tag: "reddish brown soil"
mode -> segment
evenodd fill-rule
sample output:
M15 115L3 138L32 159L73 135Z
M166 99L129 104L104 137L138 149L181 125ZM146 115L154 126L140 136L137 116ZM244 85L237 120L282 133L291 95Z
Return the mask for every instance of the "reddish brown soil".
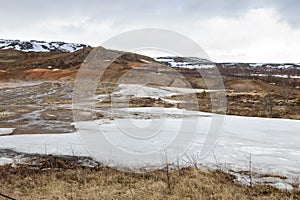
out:
M63 78L68 78L73 79L76 77L77 71L78 70L63 70L55 69L51 70L47 69L32 69L28 70L25 70L24 72L24 76L25 80L59 80Z

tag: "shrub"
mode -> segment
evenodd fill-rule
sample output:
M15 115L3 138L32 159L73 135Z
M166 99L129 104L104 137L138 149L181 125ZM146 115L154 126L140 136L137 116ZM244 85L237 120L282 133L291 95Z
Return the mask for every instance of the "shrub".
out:
M205 97L207 95L207 91L205 90L203 90L202 93L202 97Z

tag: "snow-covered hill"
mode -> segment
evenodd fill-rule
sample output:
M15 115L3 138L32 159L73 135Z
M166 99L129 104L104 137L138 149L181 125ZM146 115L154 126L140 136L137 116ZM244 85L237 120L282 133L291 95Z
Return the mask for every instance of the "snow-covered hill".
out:
M233 63L216 63L210 60L193 57L173 57L169 56L171 57L155 57L154 59L159 62L172 67L183 68L189 68L191 69L204 68L200 66L210 65L211 64L223 67L227 67L227 68L231 67L233 68L238 66L242 66L242 67L251 69L256 68L261 68L278 69L298 68L300 67L300 63Z
M218 67L218 70L224 75L231 75L249 77L257 76L260 77L266 77L270 76L280 78L289 78L300 79L300 63L233 63L215 63L211 61L204 59L192 57L156 57L155 60L161 63L174 68L189 69L207 69L215 67Z
M49 42L32 40L28 41L12 40L0 39L0 49L12 49L19 50L27 52L49 52L53 51L58 52L73 52L78 50L84 47L89 47L88 45L71 43L59 42Z
M172 67L185 68L194 69L201 68L205 68L205 66L209 66L210 64L214 64L213 62L206 59L204 59L193 57L156 57L155 60L159 62Z

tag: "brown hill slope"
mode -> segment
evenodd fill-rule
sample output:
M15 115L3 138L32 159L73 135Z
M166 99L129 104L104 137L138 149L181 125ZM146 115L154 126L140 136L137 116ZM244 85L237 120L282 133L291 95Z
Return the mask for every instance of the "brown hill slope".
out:
M57 80L63 78L74 78L78 70L85 59L91 52L94 48L87 47L71 53L61 52L24 52L10 49L6 50L0 50L0 81L29 80ZM125 67L134 67L145 63L142 61L145 60L155 62L152 58L136 54L131 53L127 53L119 51L109 50L98 46L97 50L101 55L101 59L109 58L111 55L115 55L120 56L113 63L113 65Z
M66 69L78 67L84 59L93 48L85 48L72 53L52 52L24 52L16 50L0 50L0 70L15 71L37 68L55 68Z

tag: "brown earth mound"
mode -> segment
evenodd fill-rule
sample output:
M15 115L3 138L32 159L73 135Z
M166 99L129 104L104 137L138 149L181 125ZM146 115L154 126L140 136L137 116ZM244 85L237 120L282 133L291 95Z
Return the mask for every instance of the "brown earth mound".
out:
M47 69L31 69L29 70L25 70L24 73L24 78L27 80L58 80L64 78L68 78L72 79L76 77L77 70L65 70L55 69L51 70Z
M84 48L72 53L58 52L24 52L10 49L6 50L0 50L0 81L2 82L20 80L58 80L63 78L66 79L74 79L76 75L77 71L94 48ZM114 70L118 69L119 70L128 69L142 65L149 62L155 62L152 58L132 53L126 53L118 51L110 50L101 47L97 47L94 52L96 52L104 60L100 60L108 63L112 62L110 68ZM119 56L118 58L112 61L104 59L117 56Z
M25 52L14 50L0 50L0 69L2 70L17 71L36 68L45 68L43 69L52 68L67 69L77 67L79 67L82 62L92 49L93 48L85 48L72 53L47 52Z

